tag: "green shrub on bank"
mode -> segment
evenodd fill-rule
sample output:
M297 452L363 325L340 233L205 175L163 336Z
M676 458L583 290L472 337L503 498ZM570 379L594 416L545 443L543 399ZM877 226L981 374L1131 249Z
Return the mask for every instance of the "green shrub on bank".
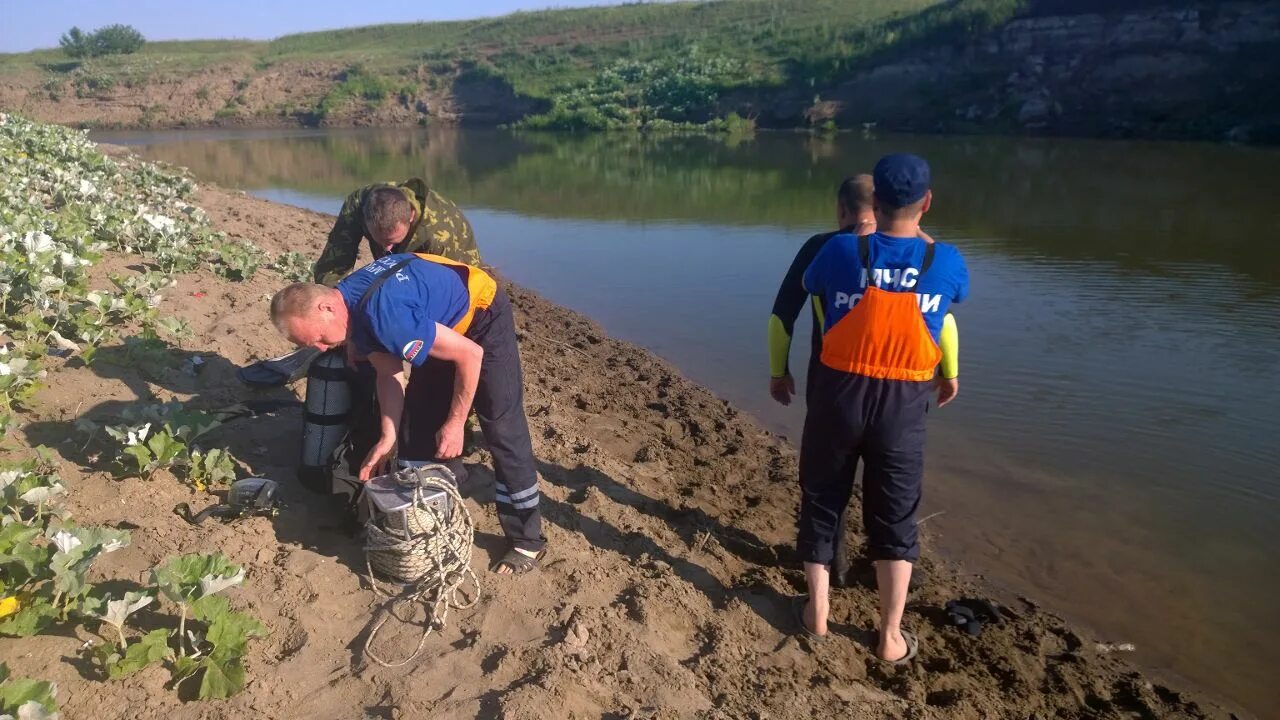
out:
M81 98L101 97L110 93L116 84L116 79L111 75L98 71L86 71L76 74L74 82L76 97Z
M744 118L734 111L723 118L707 124L707 129L717 132L721 132L733 136L750 136L755 134L757 128L755 118Z
M388 78L370 73L361 64L353 64L342 74L340 82L328 91L316 107L316 114L322 119L353 100L363 101L373 106L377 106L395 93L412 94L412 89L396 83Z
M111 55L136 53L144 44L146 40L141 33L131 26L118 24L106 26L88 34L84 33L77 27L73 27L61 37L59 43L64 52L69 56L77 59Z
M518 125L526 129L549 130L570 130L655 129L670 124L699 128L714 118L719 100L726 91L750 82L751 74L743 63L726 57L704 55L694 50L678 58L649 62L623 61L615 63L583 82L563 86L551 95L552 107L545 113L527 118Z

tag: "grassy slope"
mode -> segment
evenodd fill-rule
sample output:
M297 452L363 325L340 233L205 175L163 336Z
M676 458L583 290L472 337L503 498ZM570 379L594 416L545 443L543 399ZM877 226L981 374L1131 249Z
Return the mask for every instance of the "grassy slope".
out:
M86 63L80 63L67 57L60 49L39 50L26 53L0 53L0 73L43 71L58 72L70 70L82 64L108 69L116 69L148 65L176 71L196 69L225 63L255 59L268 43L238 40L155 41L148 43L139 52L132 55L97 58Z
M720 2L652 4L573 10L518 13L494 20L381 26L289 36L271 42L265 56L271 59L338 57L388 69L424 61L442 66L458 62L488 62L523 92L538 95L556 84L582 76L594 68L623 57L641 61L663 58L696 45L704 51L743 60L763 78L774 77L789 60L807 61L834 51L844 54L854 48L839 48L842 36L937 4L937 0L904 0L890 4L876 0L733 0Z
M372 71L390 75L413 72L421 65L442 74L477 64L508 79L518 92L545 98L557 87L592 75L598 69L620 58L642 61L670 58L696 46L705 52L739 60L746 69L742 84L821 81L899 42L940 32L987 27L1006 18L1025 3L1021 0L893 0L720 0L711 2L640 3L609 7L515 13L501 18L467 21L384 25L292 35L267 42L233 41L156 42L132 57L97 59L91 63L105 70L142 67L180 71L230 62L251 61L261 66L283 62L319 60L358 63ZM57 49L0 56L0 72L66 70L70 63Z
M0 57L0 74L23 74L9 90L44 106L31 114L56 120L64 92L82 99L117 99L158 79L182 82L204 67L235 81L235 94L188 88L173 109L139 91L113 106L111 118L77 118L76 122L148 127L155 121L180 125L239 120L291 124L404 124L427 121L430 114L551 129L664 128L678 122L732 133L744 122L734 112L771 127L854 127L866 122L913 131L1023 131L1021 111L1036 89L1005 80L1020 67L1018 57L978 55L956 72L908 77L886 94L874 75L860 71L920 56L925 49L962 46L1018 16L1094 11L1112 13L1182 6L1208 7L1200 0L713 0L636 3L619 6L517 13L496 19L384 25L291 35L269 41L203 41L150 43L135 55L72 63L55 49ZM1278 86L1267 69L1277 47L1275 41L1245 43L1238 52L1198 50L1210 67L1148 91L1158 102L1135 96L1133 79L1115 82L1092 70L1091 62L1107 62L1107 50L1095 51L1077 73L1084 79L1039 88L1058 100L1049 131L1062 134L1220 138L1239 126L1255 141L1276 142L1280 127L1274 120ZM277 86L292 74L308 78L306 89L283 98ZM881 105L847 103L849 92L881 99ZM240 91L269 76L258 96L242 97ZM146 113L130 115L128 102L152 103ZM1091 110L1114 96L1118 102L1101 113Z

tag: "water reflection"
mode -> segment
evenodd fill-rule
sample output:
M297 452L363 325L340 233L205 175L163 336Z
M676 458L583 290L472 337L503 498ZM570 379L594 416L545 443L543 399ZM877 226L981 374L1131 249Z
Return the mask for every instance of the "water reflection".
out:
M246 188L285 186L314 194L339 196L372 178L428 177L462 203L546 217L624 220L686 220L738 225L808 226L830 214L832 179L869 168L881 154L906 147L927 157L934 168L939 202L931 222L967 228L973 236L993 239L1009 254L1109 260L1148 273L1189 276L1204 262L1224 266L1273 285L1280 281L1280 245L1257 241L1280 233L1280 206L1272 201L1272 179L1280 151L1195 144L1131 143L985 138L762 135L739 144L705 136L659 137L623 134L572 136L484 131L298 131L238 138L224 133L103 134L110 142L163 142L151 152L159 159L200 170L201 177Z

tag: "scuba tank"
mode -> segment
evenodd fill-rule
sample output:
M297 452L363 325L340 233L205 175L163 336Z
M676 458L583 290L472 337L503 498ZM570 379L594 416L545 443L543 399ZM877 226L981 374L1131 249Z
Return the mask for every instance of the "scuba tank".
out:
M313 361L308 370L301 460L298 472L299 479L305 487L319 494L341 493L350 495L353 502L362 490L363 483L347 481L335 473L335 452L348 436L353 390L352 374L345 365L345 347L340 346L323 353ZM380 271L367 287L352 314L354 322L382 284L415 259L412 255L398 255L376 260L369 267L378 265ZM362 364L364 368L372 372L372 366ZM362 389L357 391L357 397L365 393ZM372 381L367 387L373 393Z
M332 477L335 452L348 433L348 415L351 405L351 390L344 349L339 347L323 353L312 362L308 370L301 455L298 471L298 477L303 486L315 493L328 494L332 491Z

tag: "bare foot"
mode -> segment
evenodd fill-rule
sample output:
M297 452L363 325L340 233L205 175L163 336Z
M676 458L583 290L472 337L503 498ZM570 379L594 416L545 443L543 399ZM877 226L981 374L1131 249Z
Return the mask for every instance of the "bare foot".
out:
M903 659L909 652L908 646L899 628L891 633L881 632L878 640L876 652L877 657L887 662L893 662Z
M806 603L802 611L802 619L806 629L820 637L825 637L828 632L827 622L829 613L829 607L824 607L819 611L812 597Z

